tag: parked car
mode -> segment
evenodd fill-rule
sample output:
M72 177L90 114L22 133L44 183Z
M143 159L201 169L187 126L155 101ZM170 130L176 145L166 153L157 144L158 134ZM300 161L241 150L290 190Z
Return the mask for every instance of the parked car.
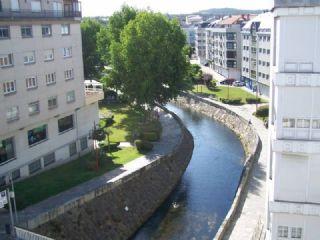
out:
M228 78L220 82L220 84L225 85L232 85L236 80L232 78Z
M232 86L241 87L245 86L245 83L241 81L236 81L232 84L234 85Z

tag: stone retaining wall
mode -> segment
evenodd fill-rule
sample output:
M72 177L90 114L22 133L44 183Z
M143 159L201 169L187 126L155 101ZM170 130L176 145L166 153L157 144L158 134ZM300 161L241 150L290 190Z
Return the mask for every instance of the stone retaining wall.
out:
M262 145L259 137L251 125L243 118L232 111L222 106L215 103L199 97L193 94L184 93L173 102L180 107L204 114L224 124L238 135L245 150L246 154L246 158L242 174L236 194L232 205L228 213L220 227L215 237L215 240L222 240L235 218L236 213L239 208L241 200L246 197L245 192L254 163L259 159Z
M194 145L192 136L175 114L171 113L180 126L182 134L180 142L171 154L159 158L148 165L125 177L111 184L107 184L103 187L92 192L72 203L67 203L51 212L58 212L57 216L49 219L54 219L34 229L35 232L56 239L80 240L97 239L127 239L135 233L143 223L147 221L173 190L183 174L191 159Z

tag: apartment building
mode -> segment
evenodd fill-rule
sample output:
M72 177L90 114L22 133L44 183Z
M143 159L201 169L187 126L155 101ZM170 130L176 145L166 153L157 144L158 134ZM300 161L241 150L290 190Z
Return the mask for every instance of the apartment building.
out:
M261 94L265 96L269 96L270 86L270 67L271 51L270 46L271 30L273 19L272 13L268 12L259 15L248 22L243 28L241 33L242 35L242 72L241 77L243 82L245 82L248 88Z
M270 124L270 151L268 170L268 202L267 239L275 240L291 239L318 240L320 236L320 126L320 109L319 105L320 95L320 31L319 27L320 21L320 0L274 0L274 16L272 36L271 103Z
M184 32L186 36L186 40L189 45L193 47L195 47L196 37L196 30L194 25L191 25L183 24L181 27Z
M75 158L91 149L93 144L89 137L89 132L98 121L98 100L103 98L103 91L89 88L85 91L83 68L81 33L80 29L81 11L81 3L76 0L0 0L0 109L1 113L0 118L0 174L1 184L10 174L14 180L31 175L68 160Z
M207 45L206 40L206 29L209 24L209 22L203 22L201 23L196 25L195 30L196 30L195 39L195 52L201 64L205 64L206 62L206 49Z
M236 16L228 16L221 20L215 21L206 29L206 59L209 65L213 70L222 75L226 78L232 78L240 81L241 71L241 29L250 18L249 15L238 15Z

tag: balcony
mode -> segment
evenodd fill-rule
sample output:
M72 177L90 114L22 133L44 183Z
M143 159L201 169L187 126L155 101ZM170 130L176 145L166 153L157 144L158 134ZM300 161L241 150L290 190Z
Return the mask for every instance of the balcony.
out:
M19 19L30 19L39 18L50 19L71 18L82 18L81 3L79 2L75 2L72 4L64 4L64 9L62 10L56 10L40 9L34 10L36 9L8 9L0 8L0 19L8 19L12 20Z
M104 93L102 84L94 80L86 80L85 83L85 101L86 105L89 105L97 102L104 99Z

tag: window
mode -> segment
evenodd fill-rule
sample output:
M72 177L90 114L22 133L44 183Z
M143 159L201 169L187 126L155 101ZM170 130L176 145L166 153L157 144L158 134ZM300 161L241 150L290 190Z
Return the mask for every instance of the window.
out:
M320 129L320 120L313 120L312 127L314 129Z
M54 50L52 49L47 49L49 50L45 50L44 53L44 61L50 61L54 60Z
M33 51L29 51L31 52L26 52L24 55L24 64L30 64L35 63L35 52Z
M0 26L0 39L9 39L10 37L10 33L9 26Z
M48 109L52 109L57 108L58 104L57 100L57 96L53 96L55 97L50 97L48 100Z
M44 164L44 168L45 167L55 162L55 153L53 152L54 153L47 154L47 155L43 157Z
M0 164L6 162L15 158L15 152L14 143L14 139L12 138L7 138L9 139L0 140Z
M28 140L29 146L36 144L45 140L47 140L47 125L43 125L41 126L28 131Z
M236 33L226 33L226 36L227 40L235 40L236 36Z
M51 25L42 25L42 36L44 37L48 37L52 35L52 32Z
M58 127L59 133L62 133L71 129L73 129L74 125L73 119L73 115L71 115L66 117L65 117L58 120Z
M298 227L292 227L291 230L291 238L297 239L301 239L302 237L302 228Z
M75 100L75 91L71 91L67 92L66 96L67 102L68 103L74 102Z
M38 114L40 111L40 106L39 101L34 102L30 103L29 102L28 107L29 114L30 116L33 115Z
M61 34L64 35L69 35L70 33L70 24L62 24L61 27Z
M284 128L295 128L295 119L290 119L286 118L284 119L283 120L283 125L282 123L283 127Z
M41 12L41 2L39 1L31 1L31 8L32 12Z
M65 80L69 80L74 78L74 73L73 69L69 69L71 70L66 70L64 73L65 77Z
M65 58L73 56L72 55L72 47L66 47L68 48L63 48L63 57Z
M278 237L287 238L288 238L288 227L284 226L278 226Z
M88 147L88 142L87 137L84 137L80 139L80 143L81 151L83 151L87 149Z
M31 76L33 77L27 77L26 80L26 85L27 89L32 89L37 88L37 80L35 76Z
M37 160L30 164L29 164L28 168L29 166L29 173L30 175L40 170L41 170L41 160L39 160L41 159Z
M269 76L270 75L266 74L266 79L269 80Z
M32 26L21 26L21 34L22 38L31 38L33 36L32 31Z
M263 49L263 53L265 54L266 53L266 49Z
M13 54L8 54L4 55L0 55L0 67L6 67L13 66Z
M310 128L310 120L306 119L298 119L297 122L297 128Z
M13 106L15 107L8 108L7 111L6 115L7 121L7 122L11 122L19 119L19 110L18 106Z
M54 73L49 73L51 74L46 74L46 84L49 85L57 83L56 82L56 74Z
M20 178L21 177L20 170L21 169L18 169L16 170L11 173L12 179L12 180L16 180Z
M3 85L3 90L5 95L13 93L17 92L16 91L16 82L14 81L6 81L8 82L4 82Z
M74 156L77 152L77 149L76 142L74 142L70 144L69 147L69 151L70 157Z
M267 54L270 54L270 50L267 50Z

